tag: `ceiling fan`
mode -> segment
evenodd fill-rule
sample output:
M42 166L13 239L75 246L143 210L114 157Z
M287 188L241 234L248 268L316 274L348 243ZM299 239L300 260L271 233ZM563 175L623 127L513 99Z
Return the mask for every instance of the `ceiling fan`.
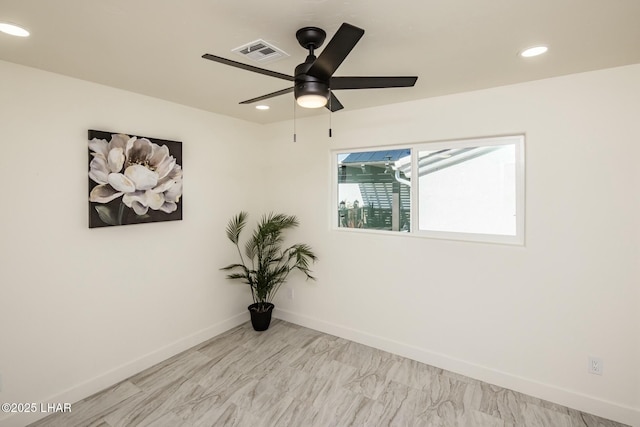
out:
M306 27L299 29L296 33L296 37L300 45L309 51L306 60L295 68L295 75L292 76L249 65L210 54L204 54L202 58L210 60L245 70L294 82L292 87L240 102L240 104L249 104L292 92L298 105L307 108L318 108L326 106L332 112L345 108L332 92L336 90L411 87L417 82L417 76L409 77L333 77L334 73L364 34L364 30L344 22L317 58L314 54L314 50L319 48L323 43L326 37L326 31L316 27Z

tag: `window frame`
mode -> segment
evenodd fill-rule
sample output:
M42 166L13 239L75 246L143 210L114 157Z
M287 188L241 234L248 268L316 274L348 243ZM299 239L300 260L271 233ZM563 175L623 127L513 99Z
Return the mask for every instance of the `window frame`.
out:
M332 189L330 193L331 200L330 207L331 229L335 231L378 234L394 236L404 236L461 241L490 243L525 246L525 134L515 134L513 135L499 136L411 143L366 147L334 149L330 150L331 160L331 181ZM419 178L412 173L410 193L411 194L410 207L411 224L410 231L399 231L359 228L339 227L336 211L338 204L338 156L344 154L401 149L407 149L411 152L411 171L418 171L419 151L431 151L444 149L491 146L501 145L515 145L515 190L516 228L515 235L508 235L473 233L447 231L419 230Z

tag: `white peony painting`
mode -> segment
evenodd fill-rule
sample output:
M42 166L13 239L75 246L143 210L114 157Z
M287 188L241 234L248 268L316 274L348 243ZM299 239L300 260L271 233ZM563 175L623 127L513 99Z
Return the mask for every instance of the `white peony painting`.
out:
M183 182L182 159L182 146L180 142L157 139L93 130L89 130L88 140L89 156L89 228L163 221L182 220L182 194Z

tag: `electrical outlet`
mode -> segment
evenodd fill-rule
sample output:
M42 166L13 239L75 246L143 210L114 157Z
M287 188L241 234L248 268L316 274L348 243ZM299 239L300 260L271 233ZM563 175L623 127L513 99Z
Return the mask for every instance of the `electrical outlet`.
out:
M287 290L287 295L289 300L293 300L294 298L294 289L290 287L288 287Z
M602 375L603 373L603 361L601 358L590 356L588 360L588 372L592 374L598 375Z

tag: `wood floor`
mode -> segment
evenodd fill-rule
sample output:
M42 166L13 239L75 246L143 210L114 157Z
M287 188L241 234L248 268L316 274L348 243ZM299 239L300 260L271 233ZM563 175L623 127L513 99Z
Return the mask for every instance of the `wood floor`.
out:
M382 426L491 427L495 426L616 427L620 424L465 377L349 341L275 319L269 330L258 334L249 323L242 325L136 375L104 391L72 405L71 413L58 413L36 422L31 426L61 427L82 426L105 427L128 426L286 426L303 427Z

